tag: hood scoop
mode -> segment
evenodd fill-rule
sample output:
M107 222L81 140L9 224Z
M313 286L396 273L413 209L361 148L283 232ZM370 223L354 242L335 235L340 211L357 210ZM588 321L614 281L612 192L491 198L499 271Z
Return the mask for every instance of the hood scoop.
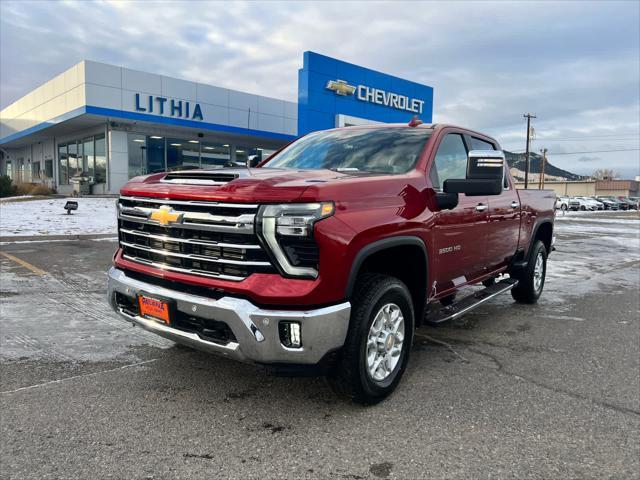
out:
M220 186L239 178L239 173L227 173L211 171L178 171L169 173L160 181L163 183L201 185Z

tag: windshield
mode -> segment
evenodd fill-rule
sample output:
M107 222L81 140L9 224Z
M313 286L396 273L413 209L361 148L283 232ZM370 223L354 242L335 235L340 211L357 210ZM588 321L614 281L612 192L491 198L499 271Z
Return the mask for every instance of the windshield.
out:
M291 144L266 164L263 168L320 169L329 169L342 172L395 173L406 173L414 167L425 144L432 131L422 128L390 127L371 129L349 129L319 132L310 134Z

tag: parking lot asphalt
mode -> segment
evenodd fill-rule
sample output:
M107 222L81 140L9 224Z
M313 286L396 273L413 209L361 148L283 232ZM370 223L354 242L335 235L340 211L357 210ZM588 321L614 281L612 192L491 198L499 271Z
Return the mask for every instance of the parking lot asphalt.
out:
M557 251L551 255L545 292L537 306L516 305L507 293L453 324L418 329L406 375L395 394L377 406L361 407L336 398L321 378L285 378L269 376L261 369L186 349L127 324L110 311L104 299L107 268L117 244L111 240L9 243L0 246L0 326L0 477L5 478L103 478L126 479L203 478L316 478L339 479L390 478L638 478L640 470L640 221L635 213L569 214L557 221Z

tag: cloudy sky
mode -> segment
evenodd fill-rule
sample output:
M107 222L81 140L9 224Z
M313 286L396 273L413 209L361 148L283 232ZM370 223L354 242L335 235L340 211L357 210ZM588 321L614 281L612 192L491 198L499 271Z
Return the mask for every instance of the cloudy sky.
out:
M251 2L247 3L84 1L0 1L0 103L2 107L81 60L89 59L295 101L297 94L297 74L305 50L315 51L435 87L434 121L455 123L485 131L497 137L505 149L524 151L525 112L536 113L534 151L547 147L552 164L576 173L588 174L597 168L613 168L626 177L640 174L640 1L565 2L375 2Z

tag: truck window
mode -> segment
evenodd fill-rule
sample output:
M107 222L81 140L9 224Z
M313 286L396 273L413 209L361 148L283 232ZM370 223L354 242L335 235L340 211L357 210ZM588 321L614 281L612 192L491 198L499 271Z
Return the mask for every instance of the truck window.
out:
M441 190L443 182L448 179L462 179L466 178L467 159L467 151L461 134L447 134L439 146L432 166L430 172L430 179L434 189Z
M471 150L495 150L495 148L493 144L480 139L475 137L471 137Z
M312 133L292 143L266 163L262 168L323 169L330 169L340 171L392 174L406 173L414 167L425 145L431 134L431 130L424 128L389 127L389 128L331 130Z

